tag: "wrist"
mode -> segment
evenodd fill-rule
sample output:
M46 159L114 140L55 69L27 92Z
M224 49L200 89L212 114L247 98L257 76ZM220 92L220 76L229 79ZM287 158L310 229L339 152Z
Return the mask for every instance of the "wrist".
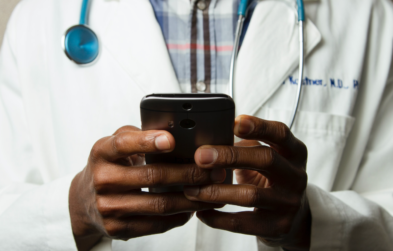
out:
M311 236L311 228L312 218L311 211L309 206L307 197L305 196L302 206L299 211L294 221L293 226L289 235L289 241L282 246L283 250L288 251L303 251L310 250Z
M94 225L91 220L89 213L84 204L82 200L85 190L81 187L79 185L82 173L78 173L72 181L69 193L69 209L71 224L75 242L79 251L90 250L94 245L98 243L103 236Z

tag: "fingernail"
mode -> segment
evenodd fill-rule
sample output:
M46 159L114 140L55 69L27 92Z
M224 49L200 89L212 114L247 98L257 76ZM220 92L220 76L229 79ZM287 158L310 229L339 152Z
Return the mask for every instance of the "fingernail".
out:
M199 193L200 189L199 186L194 186L192 187L184 187L184 193L188 196L192 197L196 197Z
M157 149L160 150L164 151L165 150L169 150L170 148L170 144L168 139L167 136L163 135L161 135L155 138L155 144Z
M223 169L213 169L210 174L210 177L213 182L220 182L224 181L224 180L226 176L226 171Z
M248 119L242 119L244 118L240 119L238 127L238 133L242 135L247 135L254 131L254 124Z
M216 149L212 148L208 148L204 149L201 149L199 150L200 152L199 160L201 164L213 164L216 160L218 156L218 153Z

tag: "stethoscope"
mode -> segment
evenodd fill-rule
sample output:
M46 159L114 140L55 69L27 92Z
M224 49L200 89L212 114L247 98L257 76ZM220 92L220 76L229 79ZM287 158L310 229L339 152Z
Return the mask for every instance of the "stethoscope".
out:
M88 13L90 1L88 0L83 0L81 12L80 17L80 21L79 25L71 26L65 33L63 40L63 48L68 58L74 62L79 65L85 65L93 63L97 58L99 54L99 43L98 38L94 31L87 26L88 22Z
M297 0L297 5L299 28L299 42L300 46L299 67L299 78L297 96L295 106L290 120L289 127L291 129L294 123L297 114L301 93L303 80L304 60L304 34L303 23L305 20L305 12L304 7L303 0ZM238 54L240 40L241 34L242 36L243 25L247 15L247 9L249 0L241 0L238 9L238 14L239 16L236 29L234 45L231 60L230 72L229 87L229 95L234 99L234 78L236 63L236 61Z
M93 63L97 58L99 54L99 43L98 38L94 31L87 26L89 5L90 1L88 0L83 0L82 5L79 25L71 26L66 32L63 39L63 48L68 58L79 65L85 65ZM289 124L289 128L292 128L295 119L297 114L301 93L303 80L304 60L304 33L303 24L305 20L305 14L303 0L295 0L297 1L299 29L300 54L299 59L299 78L296 102L292 116ZM236 65L236 60L238 55L240 39L243 29L243 25L246 18L249 0L240 0L238 11L239 16L236 29L234 45L231 60L229 84L229 95L234 99L234 76Z

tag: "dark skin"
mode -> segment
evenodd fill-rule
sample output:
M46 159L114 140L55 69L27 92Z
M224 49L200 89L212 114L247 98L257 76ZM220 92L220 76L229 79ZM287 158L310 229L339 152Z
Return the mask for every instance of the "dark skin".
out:
M199 185L224 182L226 172L222 169L215 170L201 169L194 164L176 165L144 165L144 153L167 152L174 150L175 144L173 136L165 131L153 131L143 132L134 127L127 126L121 128L112 136L101 139L93 146L87 165L73 180L70 188L69 199L69 207L73 232L78 249L82 251L89 250L104 236L114 239L127 240L133 238L149 235L163 233L173 228L184 225L191 217L195 211L222 207L222 204L191 201L187 199L183 193L153 194L142 192L140 188L168 185Z
M171 134L165 131L150 131L142 132L137 128L129 126L121 128L112 136L101 139L93 146L88 163L84 170L75 177L71 185L69 197L71 221L75 239L79 250L89 250L104 236L114 239L126 240L142 236L161 233L185 224L196 210L200 220L211 227L243 234L253 235L269 246L281 246L288 250L309 250L310 243L311 216L305 193L307 182L307 175L305 171L307 159L307 147L295 137L283 123L266 121L254 117L242 115L236 118L234 132L236 136L245 139L233 147L227 146L203 146L195 152L195 164L157 165L144 165L144 153L157 152L168 152L174 150L175 142ZM152 194L141 192L141 188L159 186L180 184L186 186L184 193ZM215 210L225 204L231 204L255 208L252 212L226 213ZM229 185L221 184L225 177L224 168L234 168L239 185ZM262 141L271 147L261 146L258 141Z
M203 222L211 227L238 233L257 236L258 240L270 246L280 246L288 250L309 250L310 246L311 222L311 215L305 191L307 184L306 164L307 160L307 148L301 141L294 137L286 125L279 122L267 121L254 117L242 115L236 118L234 131L235 135L244 140L233 147L227 146L202 146L195 152L195 161L201 169L210 169L226 167L234 167L238 185L217 184L191 187L186 188L184 192L190 200L204 202L230 204L254 208L253 212L246 212L228 213L215 210L208 210L197 212L197 217ZM261 146L258 141L262 141L270 146Z

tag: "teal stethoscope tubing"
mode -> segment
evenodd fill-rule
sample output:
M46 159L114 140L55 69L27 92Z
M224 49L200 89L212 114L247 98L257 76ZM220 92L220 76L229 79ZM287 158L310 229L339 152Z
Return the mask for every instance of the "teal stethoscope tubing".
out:
M297 0L298 15L299 27L299 48L300 53L299 60L299 75L298 88L297 92L296 101L289 125L289 128L292 129L297 113L299 105L301 94L303 80L304 62L304 30L305 12L304 7L303 0ZM241 0L238 9L238 16L239 16L236 29L235 36L234 45L232 53L230 70L229 87L229 95L234 99L234 77L239 47L240 39L242 33L244 21L246 17L249 0Z
M87 25L88 12L89 6L89 0L83 0L82 5L80 17L80 19L79 23L82 25Z

